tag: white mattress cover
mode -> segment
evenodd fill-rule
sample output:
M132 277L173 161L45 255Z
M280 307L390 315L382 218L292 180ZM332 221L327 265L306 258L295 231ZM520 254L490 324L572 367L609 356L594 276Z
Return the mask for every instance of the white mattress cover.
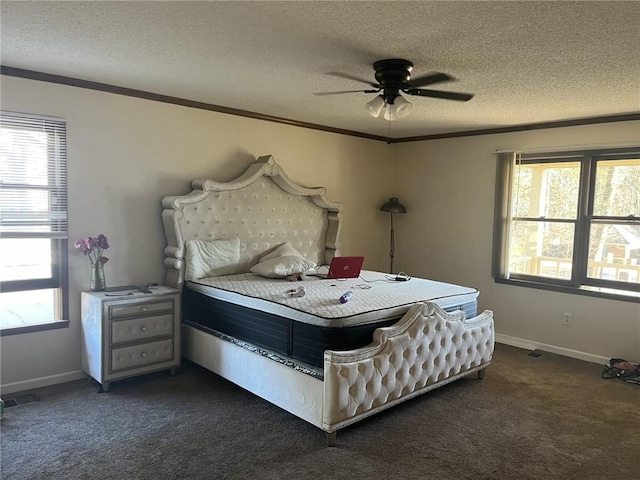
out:
M387 280L388 274L363 270L359 278L342 280L332 280L309 276L299 282L291 282L279 279L269 279L250 273L205 278L185 283L188 288L220 300L318 326L336 328L370 323L400 317L415 303L432 300L443 308L453 307L476 301L479 293L478 289L418 278L403 282ZM303 286L306 293L304 297L287 297L284 292ZM347 290L354 293L347 303L341 304L339 299Z

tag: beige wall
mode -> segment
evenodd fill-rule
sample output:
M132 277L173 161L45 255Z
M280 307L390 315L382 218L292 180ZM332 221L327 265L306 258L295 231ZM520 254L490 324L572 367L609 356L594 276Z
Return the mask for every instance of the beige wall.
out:
M381 269L386 265L387 217L376 209L391 193L392 171L385 143L323 132L76 88L1 76L1 108L7 110L61 117L68 121L69 239L104 232L112 245L106 253L110 260L106 267L107 282L111 284L139 284L163 281L163 250L165 243L161 222L161 197L190 192L190 181L196 178L211 178L221 181L231 180L243 172L260 155L271 154L293 180L307 186L326 186L328 199L344 203L341 253L366 255L366 269ZM69 256L70 282L70 327L65 329L2 337L0 380L6 391L77 377L80 369L79 291L88 287L89 265L87 259L71 248Z
M491 274L491 264L496 165L496 149L528 149L559 146L640 143L640 122L617 123L439 140L394 145L394 178L395 192L408 209L408 214L398 217L396 224L397 267L408 274L477 287L480 291L480 308L494 310L498 338L506 342L533 348L537 347L595 361L613 357L620 357L640 362L640 304L539 290L494 283ZM568 327L562 324L565 312L572 315L573 325Z
M160 217L162 196L189 192L191 179L206 177L225 182L236 177L260 155L272 154L293 180L308 186L326 186L329 199L345 204L341 253L366 255L366 268L385 271L388 267L388 217L377 208L393 194L409 208L409 214L397 217L396 271L477 287L481 290L480 307L495 310L497 333L505 340L534 348L540 345L593 360L614 355L640 361L640 306L636 304L494 284L490 274L496 149L638 141L639 122L568 128L393 145L367 140L70 87L1 76L1 109L62 117L68 121L69 239L105 232L111 244L106 272L109 284L161 282L164 239ZM79 292L87 287L89 271L87 259L70 250L70 328L0 338L0 379L4 392L80 378ZM573 314L574 325L566 328L560 324L564 312Z

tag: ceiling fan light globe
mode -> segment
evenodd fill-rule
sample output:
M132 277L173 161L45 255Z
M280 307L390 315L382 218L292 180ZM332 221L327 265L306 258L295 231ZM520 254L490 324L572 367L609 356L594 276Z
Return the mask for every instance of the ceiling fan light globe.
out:
M398 96L395 100L394 105L397 117L400 118L406 117L408 115L413 111L414 105L401 96Z
M394 99L393 103L387 104L387 106L384 114L384 118L389 121L394 121L404 117L408 115L412 112L413 108L413 104L408 101L400 95L399 95Z
M372 117L377 118L380 114L382 110L385 105L385 100L379 95L373 99L365 104L365 109Z
M400 117L398 117L396 109L393 104L387 104L384 114L384 119L390 121L394 121L398 119Z

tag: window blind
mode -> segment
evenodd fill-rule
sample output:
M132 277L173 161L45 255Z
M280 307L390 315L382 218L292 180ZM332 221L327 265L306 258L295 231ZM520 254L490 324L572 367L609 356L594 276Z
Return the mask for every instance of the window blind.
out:
M66 122L62 119L44 117L3 111L0 115L0 236L7 238L34 238L67 239L67 200L66 179L67 175L66 154Z

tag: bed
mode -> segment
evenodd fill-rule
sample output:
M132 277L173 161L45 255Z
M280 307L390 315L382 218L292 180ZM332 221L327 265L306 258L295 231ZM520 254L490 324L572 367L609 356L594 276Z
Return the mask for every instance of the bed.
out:
M385 273L364 270L358 278L343 280L321 278L321 269L340 253L341 205L328 200L323 187L308 188L293 182L271 156L262 156L234 181L193 180L190 194L164 197L162 215L167 243L165 252L166 284L181 289L183 297L182 339L183 356L326 431L328 445L335 445L337 430L399 403L475 372L481 378L491 361L494 345L493 313L488 310L477 314L477 289L416 278L401 283ZM342 304L338 299L347 291L353 292L350 300Z

